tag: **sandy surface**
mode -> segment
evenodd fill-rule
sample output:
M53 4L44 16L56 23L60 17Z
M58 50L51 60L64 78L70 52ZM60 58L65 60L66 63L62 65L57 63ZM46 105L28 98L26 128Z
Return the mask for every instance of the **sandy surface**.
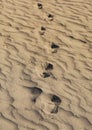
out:
M92 0L27 0L0 0L0 130L92 130Z

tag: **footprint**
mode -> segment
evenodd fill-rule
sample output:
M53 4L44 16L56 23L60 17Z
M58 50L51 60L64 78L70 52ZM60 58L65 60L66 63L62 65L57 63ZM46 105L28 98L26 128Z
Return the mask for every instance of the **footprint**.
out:
M59 105L61 103L61 99L57 96L56 95L52 95L51 100L53 102L57 105Z
M59 46L54 43L52 43L51 48L54 49L59 48Z
M48 70L52 70L53 69L53 65L50 63L47 64L45 69Z
M51 22L53 20L54 16L52 14L48 14L48 18Z
M33 102L35 103L37 99L41 94L43 92L42 89L41 89L37 87L32 87L31 90L31 92L34 96L32 99Z
M32 87L31 90L32 94L39 95L43 92L42 89L41 89L37 87Z
M70 35L69 37L73 39L74 39L74 37Z
M55 102L60 102L60 101L58 101L59 99L57 101L53 102L51 101L51 96L49 94L43 92L37 99L35 103L36 108L39 108L39 110L41 110L41 112L44 112L44 113L49 115L49 114L55 114L58 113L59 105L58 104L55 104ZM59 97L58 97L59 98ZM56 99L55 100L56 100Z
M43 35L44 35L44 34L46 30L46 28L42 26L41 25L41 29L40 34Z
M42 26L41 25L41 30L44 31L46 31L46 28Z
M40 3L36 4L38 5L38 9L42 9L43 7L44 6Z
M58 109L61 102L61 100L58 96L54 95L51 96L51 100L55 105L56 106L52 109L51 113L58 113Z
M45 68L45 70L48 72L43 72L43 73L42 77L45 78L49 77L53 74L49 71L53 69L53 65L50 63L48 63Z
M51 74L47 72L43 72L43 78L51 77L50 76Z

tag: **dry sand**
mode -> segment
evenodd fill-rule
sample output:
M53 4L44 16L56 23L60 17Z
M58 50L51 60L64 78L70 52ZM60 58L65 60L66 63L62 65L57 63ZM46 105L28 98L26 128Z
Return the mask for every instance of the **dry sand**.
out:
M0 130L92 130L92 0L27 0L0 0Z

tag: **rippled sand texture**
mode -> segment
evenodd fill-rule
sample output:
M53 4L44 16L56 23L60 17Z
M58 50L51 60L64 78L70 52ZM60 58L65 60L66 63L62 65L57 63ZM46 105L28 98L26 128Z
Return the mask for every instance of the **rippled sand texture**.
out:
M0 130L92 130L92 0L27 0L0 0Z

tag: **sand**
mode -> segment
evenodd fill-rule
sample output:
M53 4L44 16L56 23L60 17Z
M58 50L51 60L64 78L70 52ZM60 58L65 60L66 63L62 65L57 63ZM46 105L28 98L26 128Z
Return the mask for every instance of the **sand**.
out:
M92 0L0 0L0 130L92 130Z

